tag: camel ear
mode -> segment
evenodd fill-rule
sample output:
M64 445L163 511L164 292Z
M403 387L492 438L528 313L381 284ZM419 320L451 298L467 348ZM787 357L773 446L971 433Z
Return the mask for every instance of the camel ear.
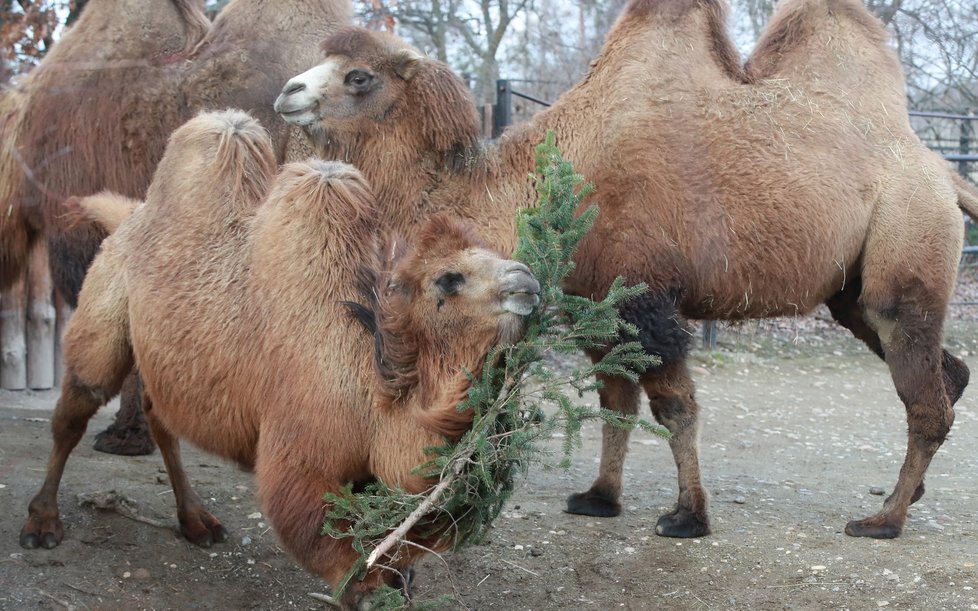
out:
M394 58L395 66L394 71L399 77L405 80L410 80L416 73L423 58L421 55L412 49L405 49L398 52Z

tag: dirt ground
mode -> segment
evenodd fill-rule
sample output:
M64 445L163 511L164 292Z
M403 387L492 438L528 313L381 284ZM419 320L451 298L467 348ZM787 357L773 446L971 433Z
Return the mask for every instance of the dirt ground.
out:
M718 352L697 351L693 364L702 411L702 462L705 484L712 492L713 535L697 540L662 539L654 534L655 518L672 507L677 493L675 468L666 442L634 433L627 463L623 516L609 520L563 514L565 496L586 489L597 471L601 432L595 427L585 430L585 445L568 471L536 471L523 483L485 545L440 558L431 556L419 565L414 594L421 599L452 595L445 608L498 609L978 609L978 451L978 392L973 384L958 404L956 426L929 469L927 493L913 508L902 538L889 541L850 538L842 533L846 521L876 512L895 481L905 448L905 419L885 366L856 342L815 318L799 322L777 322L721 329ZM111 408L100 413L68 465L60 496L66 529L64 544L53 550L22 550L16 541L29 500L40 484L50 443L47 419L57 393L0 393L0 609L322 609L307 593L327 590L321 581L297 568L280 549L254 502L251 476L189 448L185 460L197 490L232 533L231 539L210 549L195 548L178 537L171 493L158 455L128 459L93 452L92 435L110 422ZM114 489L135 501L137 513L158 526L78 504L77 495ZM959 320L950 324L946 345L978 372L978 322Z

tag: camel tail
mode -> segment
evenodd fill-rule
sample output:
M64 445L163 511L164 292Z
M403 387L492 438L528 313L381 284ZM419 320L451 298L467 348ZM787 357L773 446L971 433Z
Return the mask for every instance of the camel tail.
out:
M952 175L957 194L959 207L974 220L978 223L978 188L955 172Z
M112 192L105 191L97 194L85 197L72 197L67 200L64 205L68 215L72 217L70 224L75 225L85 222L92 222L98 225L109 234L113 233L132 213L141 202Z

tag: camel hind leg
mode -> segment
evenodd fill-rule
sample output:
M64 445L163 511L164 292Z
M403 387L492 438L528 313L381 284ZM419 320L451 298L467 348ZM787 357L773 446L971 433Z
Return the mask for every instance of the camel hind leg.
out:
M961 395L968 382L969 372L965 364L942 348L943 323L956 275L956 268L961 246L961 221L958 209L932 201L927 205L925 222L908 223L906 219L914 210L907 205L907 215L882 215L868 239L863 269L863 290L859 300L865 320L877 334L898 395L905 406L908 424L907 452L895 487L879 513L866 519L848 522L845 532L850 535L892 539L900 534L904 525L908 506L924 494L924 475L933 457L949 432L954 420L953 404Z
M968 370L964 363L947 353L940 345L940 322L928 324L919 317L903 315L899 323L879 319L877 325L894 324L892 335L884 340L886 359L898 394L906 409L908 424L908 438L906 456L893 492L885 501L881 512L869 518L848 522L845 533L854 536L866 536L876 538L894 538L902 532L908 506L921 498L924 492L924 475L934 455L945 439L954 421L953 399L959 397L968 381Z
M156 447L150 431L141 401L144 386L137 371L133 371L125 381L121 390L119 409L112 424L95 436L94 450L110 454L129 456L148 455L153 453Z
M874 354L885 360L883 347L879 336L866 319L863 308L858 299L863 286L860 278L856 278L847 284L845 288L825 302L834 319L841 325L851 331L856 338L862 340ZM942 367L945 384L952 405L960 398L968 379L969 373L966 365L959 359L942 349ZM926 493L923 479L912 496L910 503L916 503Z
M94 265L87 286L91 286L90 291L83 291L78 310L73 316L67 332L65 346L65 371L61 393L51 423L53 442L44 483L29 505L29 516L20 534L20 545L26 548L42 547L53 548L64 538L57 501L57 493L68 457L84 434L89 420L99 408L118 393L126 376L133 367L127 317L127 300L121 276L108 261L102 261L103 265Z

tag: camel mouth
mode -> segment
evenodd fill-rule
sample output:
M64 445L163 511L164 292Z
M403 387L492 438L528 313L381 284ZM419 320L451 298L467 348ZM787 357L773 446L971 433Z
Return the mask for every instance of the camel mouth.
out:
M527 266L513 261L511 266L505 273L504 287L501 293L502 308L506 311L521 316L529 316L540 302L539 295L541 288L539 283Z
M293 96L289 96L285 94L281 94L276 100L274 104L274 110L287 122L293 124L302 126L311 124L317 120L317 116L315 112L317 104L315 103L310 104L295 100Z
M505 311L520 316L529 316L540 302L539 296L537 292L532 292L523 291L519 292L510 292L505 294L502 302L502 306Z

